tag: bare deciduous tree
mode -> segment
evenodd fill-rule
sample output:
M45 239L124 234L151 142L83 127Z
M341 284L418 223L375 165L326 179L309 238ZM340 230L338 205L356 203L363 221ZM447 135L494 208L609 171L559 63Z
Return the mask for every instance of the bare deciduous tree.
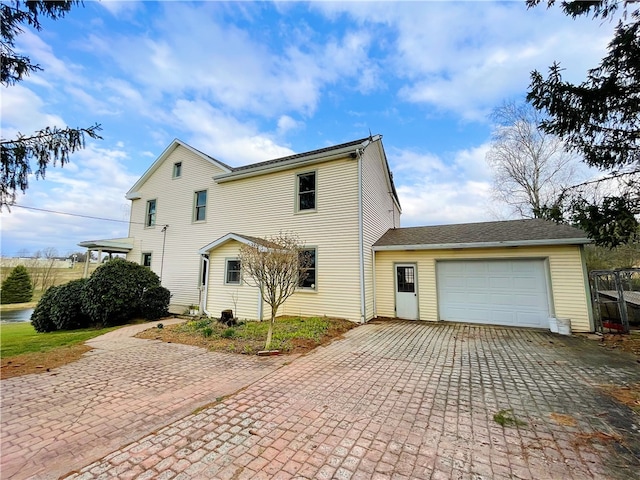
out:
M293 234L281 232L277 235L271 236L264 239L256 239L250 244L245 244L240 247L239 256L243 276L242 281L249 285L258 287L263 301L269 305L271 310L270 321L264 349L269 349L271 344L275 319L279 307L293 294L305 276L312 260L301 250L302 247L297 236Z
M564 188L578 182L578 162L575 156L565 151L563 143L559 138L544 132L539 128L542 118L539 112L528 104L520 104L510 101L495 109L490 117L495 124L491 145L486 157L493 174L493 189L494 197L510 206L514 212L524 218L540 217L543 208L554 204Z

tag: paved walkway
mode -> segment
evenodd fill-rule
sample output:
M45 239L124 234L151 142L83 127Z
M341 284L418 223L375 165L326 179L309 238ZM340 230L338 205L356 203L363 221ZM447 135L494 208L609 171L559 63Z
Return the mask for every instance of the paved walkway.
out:
M0 474L1 479L55 479L172 422L182 418L199 408L241 389L280 367L287 359L283 357L261 358L210 352L196 347L132 338L138 331L149 328L150 323L121 328L86 343L95 348L78 361L47 373L30 375L2 380L0 385L2 394L0 427L2 432ZM166 325L182 320L162 321Z
M336 479L351 480L374 479L627 479L640 478L640 428L638 415L606 395L598 385L640 382L640 367L630 355L605 351L594 342L531 330L461 325L433 325L417 322L372 323L347 332L346 337L276 370L223 401L161 428L69 475L67 479L86 480L109 478L166 479ZM165 390L164 383L189 372L179 368L173 377L164 370L154 377L153 389ZM514 418L524 424L501 427L493 418L500 411L504 418ZM121 421L131 423L138 415Z

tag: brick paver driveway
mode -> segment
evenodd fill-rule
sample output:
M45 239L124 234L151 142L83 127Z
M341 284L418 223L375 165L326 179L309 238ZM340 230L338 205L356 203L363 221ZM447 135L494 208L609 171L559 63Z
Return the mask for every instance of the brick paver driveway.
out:
M531 330L462 325L441 325L396 321L367 324L351 331L344 338L290 363L223 401L150 434L68 476L76 480L111 478L168 479L440 479L527 479L640 478L640 437L639 416L604 393L598 385L640 382L640 366L632 356L603 350L596 342ZM499 412L527 424L500 427L493 418Z
M274 370L286 362L285 358L260 358L209 352L200 348L131 338L137 331L150 327L146 324L122 328L87 342L95 348L78 361L47 373L30 375L2 380L0 386L2 395L0 424L2 441L1 448L0 477L4 479L55 479L75 468L80 468L118 448L191 413L196 409L249 384ZM177 322L169 320L162 323L169 324Z

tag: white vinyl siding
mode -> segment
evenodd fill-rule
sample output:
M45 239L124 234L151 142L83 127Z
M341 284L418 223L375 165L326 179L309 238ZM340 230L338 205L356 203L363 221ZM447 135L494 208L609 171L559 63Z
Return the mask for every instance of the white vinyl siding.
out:
M588 303L589 299L585 285L581 254L580 246L543 246L537 247L490 248L478 249L406 251L376 251L376 311L378 316L395 316L394 283L394 263L407 262L414 262L418 265L419 304L420 320L439 321L436 271L437 261L452 260L526 259L545 259L548 263L550 283L550 303L556 317L571 318L573 331L584 332L592 330Z
M209 282L207 295L208 299L207 311L214 317L220 317L222 310L232 309L235 316L241 319L258 320L259 290L243 281L238 284L230 284L226 283L227 267L227 261L237 258L241 243L234 241L230 241L211 251L209 255L210 264L208 282Z
M162 284L172 292L172 312L199 302L200 248L231 232L259 237L277 234L281 231L295 233L304 245L317 247L321 257L317 272L317 291L302 289L291 297L279 310L280 315L326 315L358 320L360 316L357 160L347 158L316 164L316 201L321 207L312 215L297 215L292 208L292 196L295 191L297 174L312 171L308 168L292 169L218 184L211 178L223 172L210 163L179 145L137 190L142 199L156 196L162 205L162 223L168 223ZM224 308L233 308L230 296L226 293L221 297L212 289L214 285L224 286L224 259L234 257L237 253L222 254L218 249L211 251L208 300L210 312L217 317ZM163 234L157 229L144 229L142 225L131 224L130 236L135 238L134 248L127 257L139 261L142 251L162 252ZM192 223L194 191L207 190L207 222ZM143 200L133 200L131 218L143 218L145 204ZM182 182L172 182L173 164L182 161ZM257 315L257 297L253 296L243 308L245 313L252 307L251 315ZM227 288L254 290L244 284ZM157 252L154 264L161 265Z
M400 226L400 213L391 193L386 174L381 143L376 142L366 147L362 160L363 218L363 233L366 311L365 319L369 320L375 315L374 306L374 289L372 245L390 228L396 228Z
M208 190L213 183L212 177L224 172L184 147L178 146L141 186L138 191L142 199L131 201L131 219L145 216L146 198L158 198L158 204L163 206L158 220L167 225L162 284L171 291L172 312L181 313L191 304L198 304L199 298L200 255L197 250L212 240L207 229L210 222L192 223L192 215L194 203L194 191ZM160 229L148 229L141 225L131 223L129 236L134 238L134 248L127 256L128 260L139 261L142 251L155 251L154 270L158 275L163 247L163 234ZM172 178L173 166L177 161L182 163L182 180L178 182Z

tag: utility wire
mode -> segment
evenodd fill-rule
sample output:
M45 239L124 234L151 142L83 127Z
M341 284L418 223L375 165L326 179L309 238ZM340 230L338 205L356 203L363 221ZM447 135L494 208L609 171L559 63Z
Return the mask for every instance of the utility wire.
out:
M15 204L9 206L12 208L15 207L24 209L56 214L83 218L114 222L135 224L144 225L144 222L135 222L126 220L122 220L114 219L92 216L51 210L33 207Z

